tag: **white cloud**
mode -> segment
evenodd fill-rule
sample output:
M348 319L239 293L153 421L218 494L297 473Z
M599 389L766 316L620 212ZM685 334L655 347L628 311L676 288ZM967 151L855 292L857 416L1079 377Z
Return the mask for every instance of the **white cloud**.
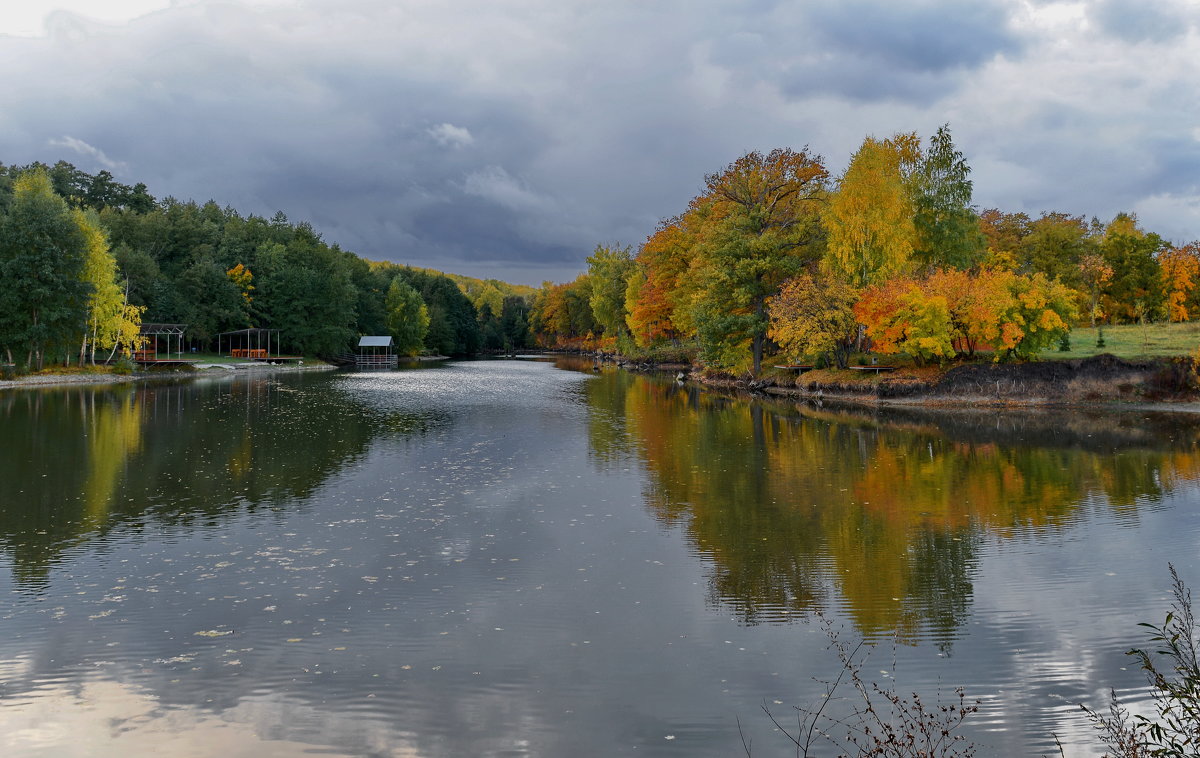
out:
M102 167L111 171L124 171L127 167L126 163L110 159L102 150L80 139L69 136L64 136L59 139L49 139L48 144L54 147L62 147L73 151L81 155L91 158Z
M448 123L442 123L426 131L442 146L458 148L469 146L475 142L474 137L468 129Z
M155 11L168 8L171 4L170 0L106 0L102 3L91 0L21 0L0 4L0 35L35 37L44 35L47 31L47 21L53 15L66 13L105 23L123 23Z

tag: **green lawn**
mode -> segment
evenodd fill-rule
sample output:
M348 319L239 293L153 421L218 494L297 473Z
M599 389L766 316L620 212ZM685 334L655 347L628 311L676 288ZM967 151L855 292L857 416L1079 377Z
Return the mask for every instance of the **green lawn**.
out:
M1060 352L1054 347L1041 354L1044 359L1065 358L1082 358L1106 352L1124 358L1175 356L1192 355L1200 345L1200 322L1194 323L1186 322L1174 324L1161 324L1104 326L1102 329L1106 347L1097 348L1097 330L1093 328L1075 328L1070 335L1070 344L1072 349L1068 352Z

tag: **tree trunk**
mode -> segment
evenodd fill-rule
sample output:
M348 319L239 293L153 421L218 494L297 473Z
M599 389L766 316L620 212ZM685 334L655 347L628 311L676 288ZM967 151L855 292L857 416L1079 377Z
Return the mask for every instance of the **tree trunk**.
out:
M764 347L765 335L760 326L756 331L752 339L753 361L753 366L752 373L756 379L760 374ZM756 304L755 309L756 317L761 321L764 315L764 301L760 298Z

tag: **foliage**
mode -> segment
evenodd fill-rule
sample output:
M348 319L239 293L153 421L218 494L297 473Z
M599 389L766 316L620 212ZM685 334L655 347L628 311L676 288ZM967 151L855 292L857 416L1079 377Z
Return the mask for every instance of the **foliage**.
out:
M417 291L399 276L392 280L385 299L386 321L389 333L395 338L397 354L410 356L418 354L423 346L430 324L429 310Z
M698 262L695 251L710 232L723 211L712 197L705 195L692 199L686 212L675 218L663 221L642 245L636 257L637 269L631 274L626 293L627 324L638 345L643 348L664 340L675 340L695 334L695 326L690 308L698 287L697 277L692 275L692 264Z
M827 269L857 286L866 286L906 272L910 264L917 235L914 217L912 174L920 159L920 144L915 132L883 140L867 137L852 158L826 208L823 219L828 238L824 262Z
M906 352L921 363L934 359L944 359L953 356L952 329L948 300L943 296L931 293L916 279L893 279L883 284L867 288L854 307L854 313L865 326L874 350L883 353Z
M49 177L43 169L36 169L19 175L13 185L14 194L7 213L0 223L0 271L6 285L0 295L0 346L26 354L25 364L37 369L43 368L48 351L65 351L83 329L91 285L83 276L88 254L88 240L65 201L54 194Z
M980 229L978 219L971 205L973 185L969 177L970 170L962 153L954 147L948 124L940 127L932 137L914 178L915 189L913 222L917 237L914 253L916 260L929 269L942 267L967 269L979 262L986 250L986 241Z
M588 260L588 274L592 284L589 305L596 323L606 335L616 336L627 330L626 315L626 294L629 278L634 268L634 262L629 247L608 246L598 245Z
M866 289L854 309L857 317L864 324L876 350L885 353L905 352L922 362L957 355L972 355L978 346L992 347L996 360L1011 358L1029 359L1061 340L1075 314L1073 291L1039 273L1028 277L997 269L972 275L959 271L937 271L924 280L897 279Z
M1106 289L1103 299L1104 309L1111 317L1127 320L1142 320L1144 314L1159 312L1165 302L1162 277L1156 256L1167 246L1157 234L1143 232L1138 226L1136 216L1122 213L1117 215L1105 230L1101 251L1106 263L1113 271L1113 276Z
M1088 310L1091 325L1095 326L1097 318L1103 315L1099 305L1101 293L1105 285L1112 279L1113 270L1098 253L1088 253L1081 258L1079 264L1079 278L1082 284L1083 292L1089 297Z
M698 289L692 308L704 358L718 367L729 368L741 362L734 357L745 345L751 348L751 370L756 376L760 372L767 330L766 299L775 293L782 282L819 257L820 225L816 201L825 195L827 174L819 156L811 155L805 150L776 149L765 155L756 151L746 154L719 172L705 177L707 193L719 208L710 221L713 232L695 249Z
M1196 286L1196 279L1200 272L1200 242L1193 242L1185 246L1168 248L1159 255L1158 260L1163 281L1163 288L1166 294L1167 319L1172 322L1188 321L1191 315L1187 307L1189 297Z
M768 309L771 326L767 335L778 344L787 358L793 360L802 356L832 353L838 368L847 368L850 354L858 337L859 327L853 311L859 292L848 284L837 280L817 280L809 275L802 275L786 281L778 295L768 300Z
M1043 274L1038 273L1028 277L1010 275L1006 283L1009 299L1001 313L999 322L1000 336L997 345L997 360L1006 357L1030 359L1058 342L1070 329L1069 325L1076 313L1072 290L1057 282L1048 280Z
M75 220L86 240L87 253L82 277L90 286L91 291L88 297L85 328L80 350L80 363L89 358L94 365L96 348L109 350L109 358L119 350L126 353L139 348L141 343L140 328L144 306L131 305L128 301L127 290L118 280L117 262L110 250L107 236L95 211L74 211Z

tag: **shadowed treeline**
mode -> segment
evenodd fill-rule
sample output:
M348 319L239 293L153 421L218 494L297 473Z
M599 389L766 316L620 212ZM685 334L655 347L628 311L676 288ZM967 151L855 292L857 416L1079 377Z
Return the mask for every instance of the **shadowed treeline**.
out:
M943 644L952 640L969 612L980 545L987 540L1033 539L1101 512L1119 519L1137 519L1138 508L1200 478L1200 419L1134 414L1076 414L1027 418L995 412L938 414L910 411L832 410L732 397L611 371L588 385L592 410L592 451L601 466L635 458L651 475L644 501L658 520L681 526L698 553L711 563L710 590L713 602L731 605L746 623L783 620L842 603L864 635L898 634L904 640L925 632Z

